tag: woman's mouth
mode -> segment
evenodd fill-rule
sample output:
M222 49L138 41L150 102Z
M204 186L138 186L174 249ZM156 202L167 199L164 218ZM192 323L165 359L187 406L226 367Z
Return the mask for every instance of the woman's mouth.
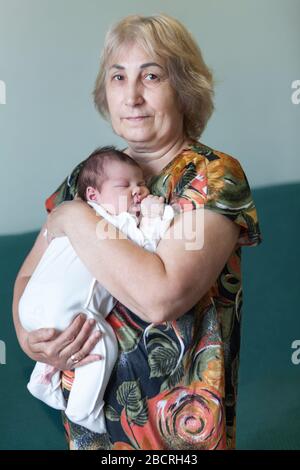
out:
M151 116L138 116L134 117L126 117L122 119L124 119L130 122L140 122L150 117Z

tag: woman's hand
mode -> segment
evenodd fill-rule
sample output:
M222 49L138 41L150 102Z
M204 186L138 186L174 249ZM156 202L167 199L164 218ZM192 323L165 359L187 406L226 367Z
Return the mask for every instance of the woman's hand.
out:
M49 244L53 238L60 237L67 235L65 230L69 219L76 216L76 211L78 207L90 207L78 197L77 197L72 201L67 201L62 203L54 209L50 213L47 218L46 224L47 232L47 240Z
M101 332L98 331L92 332L95 326L95 320L87 319L83 313L77 316L66 330L60 333L54 329L44 328L28 333L26 344L29 355L33 360L48 364L60 370L67 370L77 368L103 358L101 356L90 353L101 337Z

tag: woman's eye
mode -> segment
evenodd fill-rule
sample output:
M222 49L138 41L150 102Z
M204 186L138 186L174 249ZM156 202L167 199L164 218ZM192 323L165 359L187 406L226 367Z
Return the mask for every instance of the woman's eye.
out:
M148 81L155 81L159 80L159 77L156 75L152 73L148 73L144 78Z
M114 75L112 78L114 79L112 80L118 81L123 80L124 77L122 75L118 74Z

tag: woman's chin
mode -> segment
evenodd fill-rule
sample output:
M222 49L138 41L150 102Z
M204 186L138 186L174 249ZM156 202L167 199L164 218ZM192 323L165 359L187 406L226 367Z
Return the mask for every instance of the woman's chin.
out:
M127 129L127 128L122 131L124 132L117 133L118 135L124 139L129 143L133 143L134 144L152 142L155 140L155 135L154 133L149 131L149 129L138 128L132 129Z

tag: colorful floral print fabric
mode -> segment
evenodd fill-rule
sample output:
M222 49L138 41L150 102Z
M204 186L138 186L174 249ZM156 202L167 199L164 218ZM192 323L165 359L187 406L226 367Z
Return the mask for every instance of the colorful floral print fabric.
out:
M93 433L63 418L71 449L79 449L150 450L187 449L194 450L231 449L235 447L235 414L237 395L237 376L239 360L242 295L241 270L241 247L245 245L257 245L261 240L256 210L247 179L238 161L232 157L199 143L194 143L167 165L160 174L152 178L149 186L152 193L164 197L167 204L175 204L182 211L204 208L222 214L240 226L240 236L237 245L229 258L215 284L195 306L175 321L150 326L119 302L107 319L114 329L119 345L119 357L105 394L107 433L102 435ZM48 211L64 201L72 199L76 193L76 182L82 162L45 203ZM74 372L66 371L61 379L66 398L71 388Z

